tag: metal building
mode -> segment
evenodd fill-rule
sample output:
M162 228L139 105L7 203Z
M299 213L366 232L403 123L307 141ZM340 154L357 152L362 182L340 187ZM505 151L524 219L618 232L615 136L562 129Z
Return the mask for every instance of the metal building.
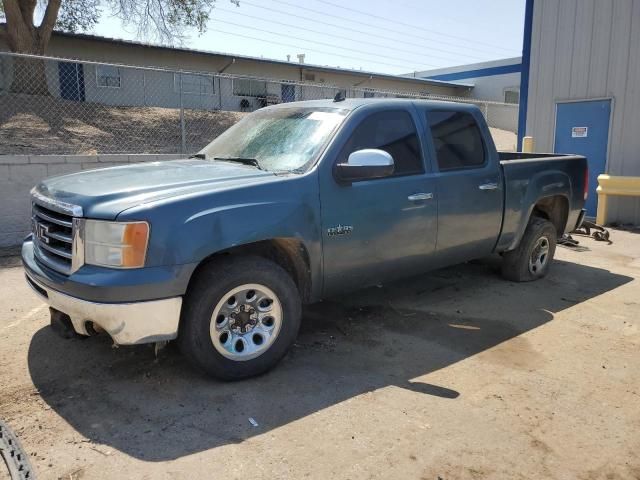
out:
M518 147L524 135L534 137L535 150L585 154L588 158L590 170L590 190L587 205L588 215L595 216L598 200L596 192L598 174L627 177L640 175L640 0L527 0L525 18ZM640 224L640 201L639 197L609 197L607 222Z
M460 65L450 67L414 72L405 76L451 82L463 82L474 86L470 93L470 97L485 100L515 104L519 103L521 57L514 57L477 63Z

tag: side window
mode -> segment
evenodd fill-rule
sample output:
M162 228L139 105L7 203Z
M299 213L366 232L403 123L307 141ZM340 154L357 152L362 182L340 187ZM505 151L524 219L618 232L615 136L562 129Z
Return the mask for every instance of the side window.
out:
M120 68L115 66L107 65L96 65L96 71L97 87L121 88L121 75Z
M504 101L505 103L514 104L519 104L519 90L515 89L505 89L504 92Z
M360 125L356 128L343 148L339 157L339 162L346 162L350 154L355 151L368 148L379 149L387 152L393 157L395 165L394 176L410 175L425 172L415 125L409 113L404 111L386 111L373 114L363 120Z
M442 171L479 167L483 166L485 162L485 150L482 136L474 117L470 114L465 112L443 111L428 111L427 116L427 123L430 128L436 153L438 168Z

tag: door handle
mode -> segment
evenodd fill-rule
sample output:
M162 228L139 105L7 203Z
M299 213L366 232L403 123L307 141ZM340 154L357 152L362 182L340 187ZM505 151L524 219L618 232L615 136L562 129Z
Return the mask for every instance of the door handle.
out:
M409 195L408 198L409 201L413 201L428 200L433 198L433 194L431 193L417 193L415 194Z
M496 183L487 183L485 184L479 185L478 189L479 188L481 190L495 190L498 188L498 184Z

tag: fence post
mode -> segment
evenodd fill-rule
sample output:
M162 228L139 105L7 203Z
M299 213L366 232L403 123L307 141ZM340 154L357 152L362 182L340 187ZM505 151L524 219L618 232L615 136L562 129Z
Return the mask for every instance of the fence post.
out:
M179 153L186 154L186 142L185 121L184 116L183 93L183 76L181 71L180 74L179 90L180 106L180 113L181 135L181 152Z

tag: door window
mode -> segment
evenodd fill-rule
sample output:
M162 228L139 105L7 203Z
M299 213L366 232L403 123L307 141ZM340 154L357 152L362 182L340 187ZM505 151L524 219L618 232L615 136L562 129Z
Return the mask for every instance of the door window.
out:
M424 169L417 133L414 123L409 113L404 111L386 111L372 114L361 122L344 146L339 157L339 162L347 162L348 156L355 151L363 149L378 149L386 151L393 157L395 166L394 171L394 176L399 176L423 173Z
M482 167L485 163L485 150L481 132L474 117L470 113L451 111L428 111L427 116L427 122L431 130L439 171L446 171Z

